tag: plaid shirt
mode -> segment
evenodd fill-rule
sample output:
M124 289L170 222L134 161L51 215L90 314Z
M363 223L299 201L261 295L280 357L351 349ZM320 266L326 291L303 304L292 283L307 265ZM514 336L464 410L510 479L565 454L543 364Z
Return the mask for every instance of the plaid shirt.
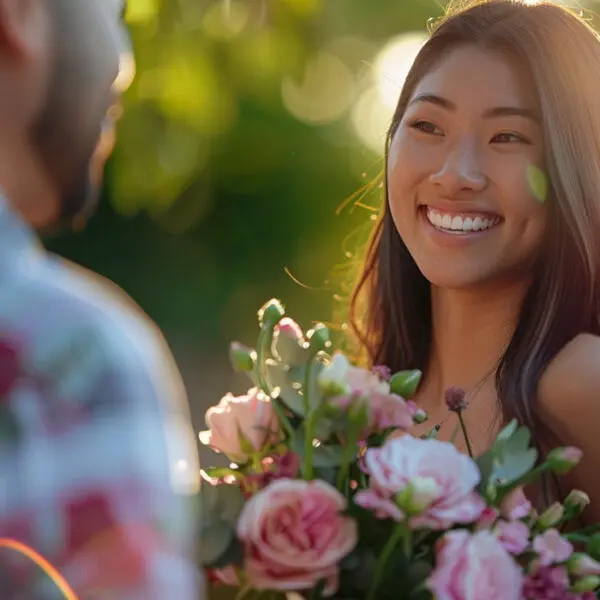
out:
M199 469L196 446L181 381L160 333L109 283L46 253L32 233L0 198L0 538L10 538L27 544L56 567L82 600L95 599L142 600L198 600L200 582L191 557L194 530L189 501L198 484ZM64 597L44 572L16 551L0 547L0 597L4 600L47 600Z

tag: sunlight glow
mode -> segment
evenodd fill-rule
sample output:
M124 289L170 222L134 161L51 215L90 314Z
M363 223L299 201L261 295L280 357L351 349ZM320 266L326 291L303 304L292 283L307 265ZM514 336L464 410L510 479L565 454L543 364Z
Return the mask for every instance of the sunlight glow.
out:
M379 154L383 154L385 134L390 122L406 77L419 51L427 39L427 34L423 32L408 32L393 39L381 50L375 61L372 72L371 86L366 89L355 105L352 116L353 125L359 137L365 145Z

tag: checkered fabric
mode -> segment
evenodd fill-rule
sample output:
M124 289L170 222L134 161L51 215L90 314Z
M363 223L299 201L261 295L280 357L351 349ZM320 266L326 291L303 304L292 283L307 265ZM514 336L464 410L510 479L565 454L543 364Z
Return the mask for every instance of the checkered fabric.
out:
M190 500L198 483L197 449L181 380L161 335L122 294L110 284L45 252L32 232L0 198L0 537L19 540L36 550L60 571L81 599L158 600L198 600L200 580L191 558L194 529ZM0 597L4 600L43 600L63 597L52 582L32 562L10 549L0 549Z

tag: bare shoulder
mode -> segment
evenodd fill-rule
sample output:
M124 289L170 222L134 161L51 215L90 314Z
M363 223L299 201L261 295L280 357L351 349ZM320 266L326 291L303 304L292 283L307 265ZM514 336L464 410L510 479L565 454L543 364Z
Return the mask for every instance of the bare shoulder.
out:
M546 416L554 421L561 421L565 418L573 419L586 414L588 419L596 415L600 416L600 337L589 334L580 334L565 346L550 363L540 381L538 391L540 408Z
M536 409L540 418L555 434L561 446L573 446L582 450L583 458L580 464L567 476L563 479L562 485L564 490L579 489L587 492L593 503L582 513L584 524L600 522L600 481L598 474L600 467L600 440L598 436L598 424L600 420L600 337L589 334L580 334L562 349L552 361L541 378L538 389L538 405Z

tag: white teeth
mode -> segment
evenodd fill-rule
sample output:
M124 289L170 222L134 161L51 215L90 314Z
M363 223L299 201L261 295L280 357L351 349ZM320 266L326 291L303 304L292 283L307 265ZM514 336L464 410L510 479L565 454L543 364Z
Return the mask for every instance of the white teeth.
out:
M426 215L430 223L439 229L455 232L465 232L486 230L492 228L500 222L500 218L496 217L492 218L472 217L466 216L452 215L435 210L427 207Z

